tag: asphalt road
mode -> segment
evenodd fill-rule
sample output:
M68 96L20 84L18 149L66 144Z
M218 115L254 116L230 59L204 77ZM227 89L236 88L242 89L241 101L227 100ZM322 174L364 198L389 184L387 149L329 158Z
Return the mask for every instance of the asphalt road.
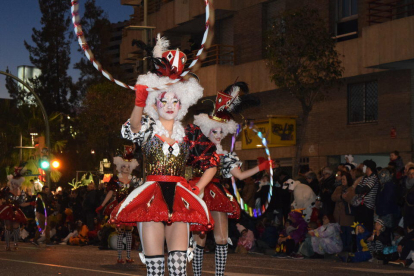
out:
M90 276L121 275L146 275L145 267L139 260L137 252L133 252L133 258L137 261L133 264L116 264L116 250L100 251L97 247L91 246L79 247L63 245L36 247L30 244L21 243L18 251L6 252L2 242L0 254L0 276L13 276L28 275L32 276L43 275L86 275ZM254 276L277 275L359 275L414 275L414 270L395 266L372 263L348 264L339 262L334 259L316 260L306 259L302 260L286 259L278 259L265 255L251 255L229 254L225 276L243 276L250 275ZM205 260L203 266L203 275L214 275L214 254L205 254ZM188 267L188 275L192 275L191 263Z

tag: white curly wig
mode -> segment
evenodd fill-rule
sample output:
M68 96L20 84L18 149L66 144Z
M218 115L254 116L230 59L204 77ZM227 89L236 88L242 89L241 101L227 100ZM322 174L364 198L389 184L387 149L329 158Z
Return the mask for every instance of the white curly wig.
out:
M218 128L222 128L223 134L223 138L229 134L232 134L236 132L237 128L237 124L234 120L230 120L226 122L221 122L214 120L210 119L208 115L203 113L204 114L195 115L194 118L194 124L200 127L201 130L206 137L208 137L210 133L211 129Z
M25 180L25 178L21 176L19 177L13 177L13 175L11 175L7 176L7 177L9 181L9 186L12 188L19 188L23 185L22 184Z
M144 112L151 117L156 120L159 118L158 113L154 106L156 103L156 99L161 93L166 92L173 92L177 96L180 101L181 107L175 120L179 121L182 120L187 113L189 107L197 103L200 98L202 98L204 89L198 82L195 78L191 78L186 81L179 82L170 86L164 90L149 92L145 107ZM172 80L168 77L160 77L153 73L150 72L144 75L141 75L138 77L137 84L144 85L151 87L159 87L171 82Z
M116 166L116 170L119 172L121 172L121 169L122 165L129 165L131 171L133 170L139 165L137 160L136 159L132 159L131 161L126 160L119 156L117 156L113 158L113 162Z

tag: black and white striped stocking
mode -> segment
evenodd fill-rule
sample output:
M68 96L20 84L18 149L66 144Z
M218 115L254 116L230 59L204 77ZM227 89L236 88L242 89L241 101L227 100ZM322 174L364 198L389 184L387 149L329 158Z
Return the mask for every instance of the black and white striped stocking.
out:
M168 255L168 267L169 275L172 276L186 276L187 274L186 270L187 264L187 256L186 251L170 251Z
M121 260L122 258L122 251L124 246L123 243L124 230L119 230L118 233L117 239L117 243L118 259Z
M17 248L17 246L20 236L20 228L15 228L13 229L14 243Z
M126 250L127 258L130 259L132 258L130 256L132 244L132 232L130 231L125 231L126 241Z
M194 276L201 276L203 261L204 247L197 245L193 252L193 258L192 262L193 272Z
M157 255L155 256L145 256L145 262L147 270L147 276L164 276L165 268L165 264L164 255Z
M5 238L6 246L8 249L10 246L11 231L6 229L5 230L4 234Z
M215 254L215 268L216 276L224 276L224 273L226 265L228 249L228 244L223 245L217 244L216 243Z

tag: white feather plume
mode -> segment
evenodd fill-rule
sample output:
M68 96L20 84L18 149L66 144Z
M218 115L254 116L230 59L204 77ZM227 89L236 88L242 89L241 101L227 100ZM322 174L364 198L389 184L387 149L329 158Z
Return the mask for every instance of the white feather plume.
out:
M170 45L170 42L165 37L161 37L161 36L159 33L157 36L157 42L153 50L153 56L157 58L161 58L164 51L167 51Z

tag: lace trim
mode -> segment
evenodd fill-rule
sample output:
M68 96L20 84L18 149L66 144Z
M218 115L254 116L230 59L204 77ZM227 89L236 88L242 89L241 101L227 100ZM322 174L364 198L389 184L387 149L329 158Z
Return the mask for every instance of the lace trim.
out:
M185 131L183 127L179 121L175 121L173 127L171 138L180 143L182 142L184 137L185 137ZM155 120L156 124L153 127L154 130L153 135L158 134L156 135L162 136L166 136L164 137L170 138L168 131L167 131L159 120Z

